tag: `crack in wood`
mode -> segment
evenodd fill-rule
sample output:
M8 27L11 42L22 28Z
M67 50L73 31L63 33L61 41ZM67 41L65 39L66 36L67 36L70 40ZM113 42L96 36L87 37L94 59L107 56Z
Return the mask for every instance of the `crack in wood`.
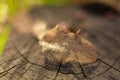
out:
M18 64L14 66L0 73L0 74L4 74L3 73L8 71L18 66L19 65L21 64Z
M116 64L116 62L118 61L119 57L116 59L116 61L114 62L114 64L110 65L104 61L100 59L97 60L103 63L110 67L107 70L102 73L99 74L100 75L100 74L103 74L108 71L109 69L113 68L115 70L119 72L120 72L120 70L119 70L114 67L115 64ZM21 56L27 61L27 63L31 63L31 66L29 66L29 68L23 74L22 77L29 69L32 65L36 65L45 68L46 67L35 63L30 62L24 55L21 54L21 52L18 50L18 48L16 47L17 50L20 55L18 58ZM79 65L85 78L90 80L93 80L86 75L86 73L84 72L84 69L82 68L82 65L79 63ZM9 73L7 72L18 65L11 67L11 68L2 72L0 74L4 74L3 76ZM60 67L61 67L62 63L60 63L59 67L55 77L53 80L56 80L57 77L60 70ZM17 58L16 59L13 59L9 61L13 61L16 60ZM73 72L72 74L74 74ZM19 64L19 65L21 65ZM16 45L15 45L16 46ZM7 62L7 61L6 61ZM4 74L5 73L5 74ZM76 73L75 73L76 74ZM1 77L2 77L2 76Z
M32 63L23 73L20 77L24 77L23 76L33 65Z
M18 52L18 54L20 54L25 60L29 62L29 61L25 56L21 54L20 50L18 49L16 44L14 42L13 44ZM27 53L29 53L28 51Z
M58 75L59 74L62 63L62 60L59 65L58 70L56 74L54 79L52 80L56 80Z
M1 63L0 64L1 65L5 64L6 63L11 62L15 60L20 58L22 56L18 56L18 57L5 61Z
M87 76L81 64L79 63L78 62L80 69L81 67L81 70L85 78L89 80L93 80L91 78Z
M110 67L109 65L109 69L108 67L104 72L99 73L97 76L99 76L106 73L107 72L113 67L120 58L119 56Z
M111 65L100 59L96 59L99 61L105 64L111 68L119 72L120 74L120 70Z

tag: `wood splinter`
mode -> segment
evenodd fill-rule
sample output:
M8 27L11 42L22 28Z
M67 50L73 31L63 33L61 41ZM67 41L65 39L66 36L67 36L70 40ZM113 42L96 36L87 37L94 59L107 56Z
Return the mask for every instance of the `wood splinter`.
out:
M39 44L42 48L42 52L45 53L47 58L52 61L61 62L61 59L63 63L65 63L73 61L78 62L82 64L86 64L95 62L97 57L96 50L93 44L92 44L87 40L83 38L79 35L78 35L81 29L80 29L75 33L71 32L67 26L63 24L58 24L57 26L47 31L44 31L44 35L42 35L41 39L40 37L39 39L40 35L41 34L36 34L39 35L39 36L37 36L40 41L39 40Z

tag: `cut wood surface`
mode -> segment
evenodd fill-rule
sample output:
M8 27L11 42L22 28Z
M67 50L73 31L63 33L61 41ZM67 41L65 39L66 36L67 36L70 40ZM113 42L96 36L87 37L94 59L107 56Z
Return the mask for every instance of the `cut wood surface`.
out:
M65 7L36 7L31 10L27 12L23 13L21 13L17 16L15 18L12 23L13 27L9 36L9 38L6 44L3 54L0 58L0 80L120 80L120 18L118 17L113 16L114 20L113 18L112 20L107 17L103 17L87 13L86 11L79 8ZM42 54L41 48L38 43L38 40L31 33L30 35L30 30L34 24L39 21L45 21L48 27L49 28L53 27L60 22L66 22L70 24L70 28L74 31L80 28L83 30L80 33L81 36L93 43L96 47L98 56L97 61L91 64L85 64L83 65L77 62L70 62L65 64L61 63L52 62L46 59L47 54L46 56L43 52Z

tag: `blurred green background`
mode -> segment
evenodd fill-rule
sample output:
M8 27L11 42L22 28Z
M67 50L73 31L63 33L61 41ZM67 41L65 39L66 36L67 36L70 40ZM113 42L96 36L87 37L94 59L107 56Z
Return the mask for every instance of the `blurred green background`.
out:
M10 30L10 24L8 20L13 16L19 11L24 9L25 10L30 8L34 5L50 5L54 6L65 5L67 1L68 0L0 0L0 55L1 55L3 50L5 46L5 44L7 40Z
M31 8L32 6L37 5L43 5L47 6L46 5L52 6L56 6L71 5L78 5L86 3L89 3L93 1L104 1L104 2L106 1L106 3L110 3L110 1L113 5L113 2L118 1L118 0L0 0L0 55L1 55L8 37L10 30L10 24L9 20L18 12L22 10L26 10ZM115 4L116 6L116 3Z

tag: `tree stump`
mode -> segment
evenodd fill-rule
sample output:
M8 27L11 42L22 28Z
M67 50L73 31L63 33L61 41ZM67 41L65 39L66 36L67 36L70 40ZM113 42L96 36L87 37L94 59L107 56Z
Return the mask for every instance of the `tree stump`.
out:
M13 23L13 27L9 36L9 38L6 44L3 54L0 58L0 80L120 80L120 31L120 26L119 28L120 22L120 18L118 17L117 17L113 20L109 20L103 17L98 16L87 13L86 11L79 8L74 7L36 7L31 10L25 13L24 17L20 15L15 19ZM45 55L41 52L41 49L38 43L38 41L34 36L29 33L29 31L32 27L32 25L38 20L42 20L46 22L48 26L52 27L53 26L62 21L66 22L71 23L72 29L75 30L81 27L82 31L80 34L82 36L93 43L96 46L97 50L98 57L97 61L91 64L88 64L82 65L76 62L71 62L64 64L60 63L50 62L49 60L45 59ZM25 30L22 34L22 29ZM19 31L20 29L21 27L21 31Z

